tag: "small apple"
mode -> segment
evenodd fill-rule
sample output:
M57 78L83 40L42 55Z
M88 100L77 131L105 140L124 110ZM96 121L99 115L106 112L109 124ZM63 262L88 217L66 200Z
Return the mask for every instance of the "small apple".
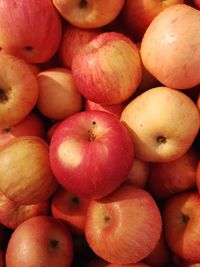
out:
M163 219L164 229L165 238L170 250L182 259L191 262L200 262L200 252L199 248L200 240L199 230L200 224L200 195L196 192L183 192L169 198L166 203L164 209L164 215Z
M58 13L54 7L51 0L28 0L30 1L22 0L19 1L7 0L5 1L1 1L0 10L0 43L1 53L7 53L23 59L31 63L40 63L49 60L56 52L59 46L61 39L61 34L62 30L61 19Z
M11 55L1 54L0 57L0 70L1 68L0 77L0 128L6 128L17 124L27 116L32 110L36 104L39 90L36 75L34 75L29 65L22 60Z
M39 94L37 104L38 110L39 108L40 113L49 118L55 120L62 120L75 113L81 111L82 107L82 97L76 87L70 70L66 68L52 68L41 72L37 75L39 86Z
M133 95L141 81L142 73L142 66L139 51L135 43L132 42L131 39L120 33L114 32L106 32L100 34L87 44L83 48L74 58L72 64L72 71L76 85L83 96L87 99L100 104L109 105L122 103Z
M85 218L88 206L90 201L87 199L80 198L69 191L64 189L65 188L60 187L55 193L51 201L51 212L53 216L53 217L61 219L67 222L67 224L72 232L75 234L84 234Z
M6 255L6 267L13 267L44 266L53 267L57 266L62 267L70 267L72 263L73 255L73 243L72 238L70 232L66 226L60 221L52 217L48 216L36 216L29 219L22 223L16 228L12 234L7 246Z
M162 227L162 221L160 212L156 203L150 194L144 190L131 185L123 184L116 190L107 196L98 200L92 200L89 205L87 212L85 226L85 235L89 245L96 255L111 263L120 264L132 264L141 261L152 252L160 238Z
M85 28L87 29L92 28L96 28L101 27L109 23L115 19L121 11L124 4L125 0L114 0L116 1L110 0L81 0L77 1L71 0L52 0L55 6L59 12L64 18L66 20L71 24L80 28Z
M200 45L199 47L200 37L197 33L200 27L200 11L186 4L178 4L167 8L154 18L145 33L141 45L141 55L143 63L146 69L164 85L176 89L188 89L197 85L200 83L200 71L199 67L200 63ZM188 25L190 26L188 31Z
M59 183L66 189L78 196L85 198L100 198L110 193L118 187L125 180L127 175L130 170L133 161L134 153L134 148L130 133L124 125L114 116L106 112L100 111L83 111L72 115L60 123L58 127L55 131L51 140L50 147L50 161L52 170Z
M147 90L129 102L123 111L121 116L121 120L129 129L131 131L135 149L135 157L144 161L157 162L166 162L177 159L185 154L191 146L195 139L199 130L200 120L199 112L194 102L186 95L178 90L176 90L162 86Z
M1 148L0 153L0 171L1 175L0 184L0 189L5 196L9 199L22 205L29 204L33 204L47 200L55 191L58 185L51 170L49 160L49 147L47 143L42 139L38 137L34 136L24 136L22 137L17 137Z

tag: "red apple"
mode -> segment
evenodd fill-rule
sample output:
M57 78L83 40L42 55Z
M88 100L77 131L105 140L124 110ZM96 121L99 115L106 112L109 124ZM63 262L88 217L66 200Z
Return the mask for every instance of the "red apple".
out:
M17 124L12 126L13 127L8 127L0 129L0 147L6 144L10 141L17 137L22 136L37 136L43 138L45 138L45 127L44 122L39 114L34 113L36 112L31 112L21 121Z
M185 193L180 193L170 198L166 203L164 210L164 217L163 221L164 225L165 237L167 243L171 251L183 259L190 262L200 262L200 236L199 232L200 222L200 195L196 192L183 192Z
M8 0L4 1L1 1L0 8L0 44L1 52L12 54L25 60L32 63L40 63L49 60L56 52L60 43L61 37L61 20L53 5L51 0L28 0L30 1L22 0L19 1Z
M50 145L50 161L53 172L59 183L65 188L78 196L86 198L100 198L110 193L114 190L125 180L133 161L134 154L133 143L130 134L125 126L115 117L107 112L99 111L84 111L72 115L60 123L60 124L53 135Z
M45 201L38 203L30 205L19 205L18 203L14 202L9 199L3 194L0 191L0 222L5 226L10 229L15 229L20 224L24 221L35 216L43 215L47 215L49 211L49 202Z
M125 103L123 103L112 105L102 105L94 102L87 99L86 98L85 105L85 110L88 111L96 110L103 111L107 112L117 117L118 118L120 118L121 114L127 103L123 102Z
M89 205L86 217L85 230L85 235L89 245L96 255L111 263L120 264L127 264L136 263L142 260L152 252L160 238L162 226L161 214L154 200L148 192L132 185L128 185L124 184L109 195L99 200L92 200Z
M117 17L121 10L124 4L125 0L100 0L102 1L96 0L81 0L77 1L71 0L53 0L53 3L57 9L64 18L66 20L71 24L78 27L83 28L94 28L101 27L111 22Z
M27 220L19 225L14 231L8 243L6 254L6 267L13 267L44 266L53 267L57 266L62 267L70 267L72 262L73 256L73 244L71 235L67 227L60 221L52 217L44 216L37 216Z
M35 105L37 101L38 95L38 85L36 77L28 64L27 64L22 60L10 55L2 54L0 56L0 66L1 70L0 75L0 128L6 128L17 124L27 116L31 112Z
M37 75L39 86L39 95L37 103L37 106L41 114L49 118L56 120L62 120L75 113L81 111L82 107L82 97L76 87L70 70L66 68L52 68L41 72Z
M57 183L54 177L50 167L49 158L49 147L47 143L42 139L38 137L34 136L26 136L22 137L18 137L11 141L0 150L0 171L1 175L0 184L0 189L5 196L11 200L18 203L23 205L28 204L34 204L46 200L54 193L57 188Z
M74 57L72 65L72 71L77 88L85 98L97 103L107 105L118 104L123 102L133 95L141 81L142 73L142 66L139 51L137 47L129 38L122 34L115 32L106 32L100 34L86 45L83 48L80 53L79 53Z
M200 83L200 71L199 67L200 63L200 45L199 47L200 37L197 33L200 27L200 11L186 4L178 4L167 8L163 11L152 21L144 35L141 45L141 54L143 63L147 70L154 76L164 85L176 89L187 89L195 86Z
M69 226L71 231L76 234L84 234L84 232L85 218L88 206L90 201L88 199L84 199L77 196L61 187L55 192L55 193L52 199L51 204L51 210L53 217L61 219L67 222L68 226Z
M164 1L160 0L142 0L144 1L138 0L126 0L124 6L122 14L124 26L132 33L135 40L141 41L144 34L153 19L162 11L168 7L177 4L183 3L185 1L183 0L168 0Z
M153 195L158 198L165 198L169 197L173 194L181 192L192 189L192 188L196 187L196 171L199 160L199 154L193 146L181 157L173 161L162 163L151 163L150 168L147 187L149 192Z
M82 29L78 27L76 27L72 25L66 25L63 30L62 39L60 46L59 51L58 50L60 60L63 65L69 68L71 68L73 59L75 55L79 53L85 45L100 33L100 29Z
M196 105L188 96L178 90L176 90L162 86L160 87L153 88L146 91L129 102L123 111L121 116L121 120L131 131L135 149L135 156L143 161L156 162L167 162L175 160L184 155L191 146L198 134L200 122L200 116Z

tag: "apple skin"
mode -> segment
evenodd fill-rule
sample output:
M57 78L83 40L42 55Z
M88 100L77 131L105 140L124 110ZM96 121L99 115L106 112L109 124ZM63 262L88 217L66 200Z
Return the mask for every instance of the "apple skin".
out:
M85 234L87 242L96 255L111 263L120 264L129 264L136 263L143 260L148 255L152 252L160 238L162 227L162 221L160 211L156 203L150 194L144 190L131 185L124 184L107 196L98 200L92 200L89 205L86 217L85 228Z
M50 145L50 161L52 170L59 183L66 189L79 196L85 198L100 198L110 193L114 190L125 180L133 162L134 154L134 146L129 132L125 126L115 117L107 112L99 111L85 111L74 114L62 121L54 133Z
M106 32L100 34L86 45L83 48L74 58L72 64L72 71L77 88L85 98L97 103L106 105L119 104L130 98L136 90L141 81L142 73L142 66L139 51L135 43L132 42L129 38L122 34L115 32Z
M35 105L37 101L39 88L36 77L28 64L24 61L11 55L1 54L0 57L0 66L1 70L0 77L0 128L4 128L12 126L18 123L22 120L31 112Z
M51 212L53 216L53 217L61 219L67 222L67 224L69 227L72 233L79 235L85 234L84 233L85 217L90 200L89 199L85 199L78 197L69 191L64 189L65 188L60 187L55 193L51 201Z
M33 204L47 200L50 196L54 193L58 186L56 179L55 179L50 167L49 156L49 147L47 143L42 139L38 137L34 136L24 136L22 137L18 137L11 141L0 150L0 171L1 175L0 184L0 189L5 196L11 200L18 203L23 205L28 204Z
M166 241L171 251L184 260L190 262L200 262L199 246L200 242L199 230L200 220L200 195L196 192L184 192L176 195L168 199L165 205L163 212L163 216L164 232Z
M59 12L63 17L67 21L71 24L80 28L88 29L97 28L104 26L113 21L118 15L122 9L124 4L125 0L115 0L113 3L113 0L103 0L99 1L93 0L86 0L88 1L82 0L51 0Z
M1 147L17 137L24 136L28 136L26 135L33 136L37 136L43 138L45 138L45 127L44 122L39 114L37 114L34 112L30 112L25 118L17 124L11 127L4 128L0 129L0 147Z
M194 102L186 95L178 90L176 90L162 86L160 87L153 88L146 91L132 100L128 104L124 109L121 116L121 120L129 129L131 131L135 150L135 157L144 161L155 162L168 162L177 159L185 154L191 146L195 139L199 130L200 119L199 112Z
M150 168L147 186L147 190L154 196L157 198L167 198L176 193L182 192L196 188L196 174L197 166L199 162L199 155L195 148L191 147L185 154L176 160L164 163L151 163Z
M70 267L72 262L73 256L73 243L70 231L68 229L62 222L52 217L48 216L36 216L30 219L29 219L22 223L16 228L12 234L7 246L6 255L6 267L21 267L44 266L53 267L57 266L62 267Z
M30 205L19 205L18 203L14 202L9 199L1 192L0 193L0 223L6 227L10 229L14 229L16 228L24 221L35 216L43 215L47 215L49 211L49 202L45 201L38 203Z
M61 19L50 0L29 0L28 2L25 0L16 1L10 0L4 1L0 0L0 26L1 30L0 35L0 42L1 52L10 54L23 59L31 63L41 63L49 60L54 55L58 48L61 40L61 31L62 33Z
M37 104L38 110L39 108L40 113L49 118L55 120L62 120L73 114L82 110L83 100L81 95L75 85L73 77L70 69L59 67L61 68L55 68L47 69L41 72L37 75L39 86L39 94Z
M63 30L62 39L58 52L60 61L63 65L71 69L74 56L79 53L82 49L84 45L85 45L95 37L101 32L100 29L81 29L81 28L66 24L68 25L64 26L63 25Z
M199 48L200 37L197 33L200 27L200 11L186 4L178 4L167 8L158 15L151 23L145 33L141 43L141 55L143 63L147 70L154 76L164 85L176 89L187 89L195 86L200 83L200 71L199 67L200 63L200 46ZM190 30L188 30L188 25L190 25Z
M177 4L182 4L185 2L182 0L169 0L165 1L157 0L137 0L131 1L133 0L127 0L125 2L122 14L123 14L122 19L123 19L124 27L128 29L133 35L134 40L141 41L144 34L150 24L155 17L162 11L170 6Z

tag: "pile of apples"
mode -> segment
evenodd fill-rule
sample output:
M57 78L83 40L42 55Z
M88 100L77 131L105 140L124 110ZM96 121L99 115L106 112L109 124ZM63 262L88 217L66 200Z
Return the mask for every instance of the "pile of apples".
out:
M200 143L199 135L200 121L200 0L165 0L0 0L0 267L187 267L200 267Z

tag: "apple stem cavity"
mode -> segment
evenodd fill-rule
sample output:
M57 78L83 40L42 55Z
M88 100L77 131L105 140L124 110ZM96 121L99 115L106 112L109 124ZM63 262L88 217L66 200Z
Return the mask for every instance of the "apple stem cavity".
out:
M81 0L79 6L82 8L86 8L86 7L88 3L86 0Z
M27 46L26 45L25 50L30 52L33 51L33 47L31 46Z
M0 102L4 103L4 102L8 101L8 97L5 91L6 90L0 89Z
M58 241L53 239L54 240L50 240L50 244L51 248L57 248L58 246L59 241L58 243Z
M187 214L182 213L182 220L184 224L187 224L189 222L190 218Z
M72 203L77 205L78 203L79 205L79 201L80 202L78 197L73 197L72 199Z
M2 131L3 134L7 134L7 133L11 132L11 127L6 127L8 128L3 128Z
M161 144L165 144L167 140L167 138L163 136L159 135L161 136L157 136L156 139L157 143Z
M92 129L90 130L88 130L89 137L89 141L91 142L95 140L96 138L96 136L93 131L96 127L96 123L94 120L92 123Z

